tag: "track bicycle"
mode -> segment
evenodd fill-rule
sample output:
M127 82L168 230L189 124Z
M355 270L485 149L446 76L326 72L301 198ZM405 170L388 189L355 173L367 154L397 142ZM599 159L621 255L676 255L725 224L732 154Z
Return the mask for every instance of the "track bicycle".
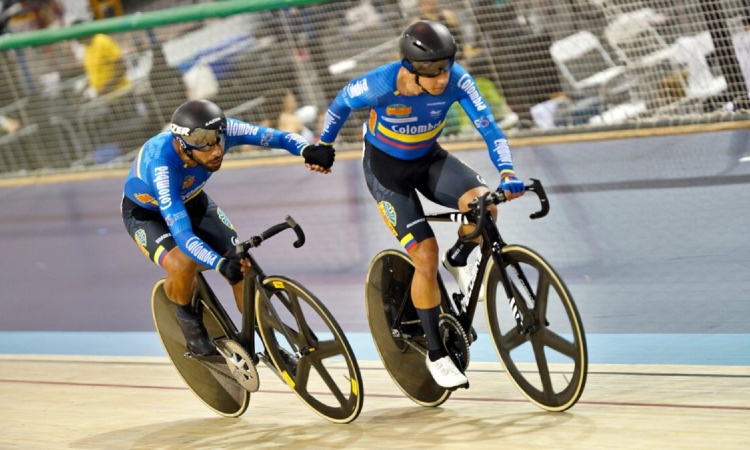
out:
M298 235L293 247L298 248L304 244L305 237L301 227L288 215L284 222L271 227L259 235L237 245L236 251L247 255L251 266L244 279L242 300L241 329L237 328L221 304L200 270L197 275L197 286L192 299L193 308L200 314L210 337L215 341L218 354L203 356L190 352L177 321L175 307L165 294L163 278L156 283L152 296L152 310L157 332L171 361L192 392L207 406L218 414L228 417L238 417L247 410L251 393L258 391L260 383L256 366L261 361L296 393L298 398L317 414L334 423L349 423L357 418L362 409L364 392L360 369L349 342L338 324L323 303L297 281L283 276L265 274L249 249L259 247L262 242L287 229L291 229ZM256 333L265 351L256 351Z
M582 321L572 297L561 277L538 253L528 247L505 244L487 206L506 202L502 192L489 192L473 201L468 212L454 211L426 216L428 221L475 224L475 230L461 238L467 241L482 236L480 251L472 268L473 275L466 297L458 292L449 296L439 273L438 280L441 296L440 335L448 354L459 369L464 372L470 363L470 346L478 337L473 324L481 290L484 289L484 302L488 331L498 356L512 382L533 403L546 411L565 411L579 400L585 386L588 367L587 347ZM366 285L366 303L369 326L380 357L389 375L405 395L421 406L438 406L445 402L454 390L441 387L434 381L425 364L427 351L424 332L411 299L410 286L414 271L414 265L407 254L396 250L385 250L376 255L369 266ZM531 219L543 218L549 211L548 199L539 180L532 179L526 190L537 194L542 209L530 215ZM533 359L534 363L528 364L521 361Z

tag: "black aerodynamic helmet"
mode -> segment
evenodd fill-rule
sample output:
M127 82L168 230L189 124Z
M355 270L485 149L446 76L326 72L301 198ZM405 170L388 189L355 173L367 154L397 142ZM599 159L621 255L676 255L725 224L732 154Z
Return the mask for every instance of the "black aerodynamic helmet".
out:
M182 104L172 115L170 128L173 135L184 150L208 150L221 142L227 126L227 121L223 111L215 103L205 100L192 100Z
M454 62L457 48L454 38L446 26L434 21L420 20L406 28L400 38L399 44L402 61L402 65L415 74L425 77L437 77L440 73L449 71Z

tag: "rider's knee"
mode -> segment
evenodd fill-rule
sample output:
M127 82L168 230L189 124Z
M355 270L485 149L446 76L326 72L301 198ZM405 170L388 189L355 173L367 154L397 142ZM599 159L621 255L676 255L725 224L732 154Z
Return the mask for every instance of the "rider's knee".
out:
M439 256L438 247L434 239L431 239L420 243L410 254L414 263L416 271L426 276L436 276L438 270Z
M189 279L193 278L197 269L197 263L179 249L175 248L168 254L163 263L163 267L167 272L167 277Z

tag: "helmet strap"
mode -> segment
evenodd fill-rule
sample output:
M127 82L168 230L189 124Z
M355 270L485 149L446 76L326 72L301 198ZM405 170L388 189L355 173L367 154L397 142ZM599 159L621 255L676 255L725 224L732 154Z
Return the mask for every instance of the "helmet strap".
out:
M419 75L415 73L415 81L418 86L422 89L422 93L425 93L429 95L434 96L433 94L432 94L419 83Z

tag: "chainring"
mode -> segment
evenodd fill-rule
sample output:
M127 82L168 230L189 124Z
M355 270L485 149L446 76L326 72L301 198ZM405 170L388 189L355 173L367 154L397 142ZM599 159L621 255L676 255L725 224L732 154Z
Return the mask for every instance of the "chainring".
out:
M469 340L460 323L456 318L449 314L442 313L439 317L439 330L442 342L450 357L461 372L465 372L468 367L470 359Z
M218 351L224 357L229 371L241 387L251 393L258 391L260 382L257 370L252 359L241 345L232 340L226 339L216 342Z

